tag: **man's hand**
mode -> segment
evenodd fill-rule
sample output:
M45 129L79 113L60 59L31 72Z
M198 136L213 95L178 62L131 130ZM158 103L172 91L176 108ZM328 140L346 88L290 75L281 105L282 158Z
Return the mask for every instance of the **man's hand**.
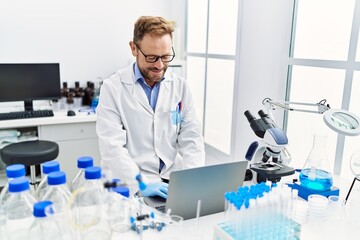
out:
M162 197L166 199L167 197L168 188L168 184L163 182L160 182L156 183L151 183L147 184L147 187L142 191L141 192L142 196L147 197L154 196L158 196Z

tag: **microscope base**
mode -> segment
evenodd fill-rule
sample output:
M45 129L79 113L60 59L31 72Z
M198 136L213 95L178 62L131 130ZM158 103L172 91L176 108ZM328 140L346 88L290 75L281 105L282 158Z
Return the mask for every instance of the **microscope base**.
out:
M330 190L324 191L315 190L307 188L301 185L294 183L293 184L289 184L287 185L293 189L297 189L298 191L298 195L302 198L306 200L308 200L308 196L312 194L318 194L327 197L333 195L339 196L339 188L332 186Z

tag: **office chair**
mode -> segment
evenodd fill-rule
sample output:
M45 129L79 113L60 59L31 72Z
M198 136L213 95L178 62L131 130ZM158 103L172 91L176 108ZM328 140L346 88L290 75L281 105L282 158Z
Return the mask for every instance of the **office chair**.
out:
M19 164L23 164L30 167L30 184L34 185L35 190L36 188L36 170L35 166L43 163L49 161L56 159L59 153L59 147L57 143L50 141L40 140L35 141L29 141L14 143L8 145L3 148L0 152L2 160L6 165Z

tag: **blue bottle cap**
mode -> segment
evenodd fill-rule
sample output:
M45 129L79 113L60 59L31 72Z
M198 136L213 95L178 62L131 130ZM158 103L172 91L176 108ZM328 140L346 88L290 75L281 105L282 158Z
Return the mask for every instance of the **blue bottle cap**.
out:
M86 169L85 168L93 166L93 158L89 156L82 156L84 157L79 157L77 161L77 166L78 168L82 168Z
M48 174L52 172L59 171L60 171L60 166L59 162L55 161L48 161L50 162L46 162L42 164L42 169L44 174Z
M94 166L92 167L87 167L85 170L85 179L100 179L101 177L101 168L99 167Z
M9 192L21 192L29 189L29 182L28 178L24 177L13 178L9 183Z
M25 165L21 164L14 164L6 167L6 174L7 178L14 178L21 177L25 176L26 172L25 169Z
M33 212L33 216L36 217L46 217L46 212L47 210L51 212L48 213L53 213L53 209L49 209L47 208L48 206L54 204L50 201L41 201L35 204L34 203Z
M61 171L56 171L58 172L53 172L49 173L48 177L47 181L48 179L48 185L56 185L65 184L66 182L66 176L65 172Z
M122 195L123 196L128 198L130 196L130 192L129 188L124 186L119 186L121 187L116 187L112 190L115 192Z

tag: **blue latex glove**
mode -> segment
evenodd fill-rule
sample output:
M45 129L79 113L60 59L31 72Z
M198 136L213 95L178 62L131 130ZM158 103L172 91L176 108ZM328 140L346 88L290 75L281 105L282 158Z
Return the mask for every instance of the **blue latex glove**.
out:
M163 182L160 182L156 183L151 183L147 184L146 188L142 191L141 192L142 196L147 197L154 196L158 196L162 197L166 199L167 197L168 188L168 184Z

